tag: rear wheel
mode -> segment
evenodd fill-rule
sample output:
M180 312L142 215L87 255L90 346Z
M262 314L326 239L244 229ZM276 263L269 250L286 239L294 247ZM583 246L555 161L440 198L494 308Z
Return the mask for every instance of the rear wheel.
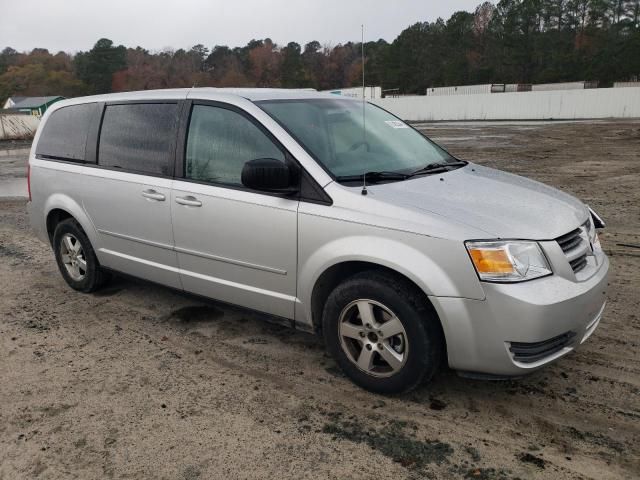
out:
M327 300L323 314L323 333L327 348L346 374L358 385L368 390L380 393L394 393L408 391L432 377L439 365L443 349L443 338L438 320L432 307L414 285L399 277L374 271L357 274L336 287Z
M94 251L88 238L78 223L74 219L70 218L61 222L56 226L53 238L53 246L57 264L60 271L67 284L76 290L87 293L97 290L107 282L110 275L101 269Z

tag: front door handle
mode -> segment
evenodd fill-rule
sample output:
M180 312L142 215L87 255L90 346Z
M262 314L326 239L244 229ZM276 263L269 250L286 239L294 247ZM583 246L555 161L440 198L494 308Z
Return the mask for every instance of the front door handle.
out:
M146 198L158 201L164 201L165 199L166 198L164 194L159 193L156 191L152 189L147 189L142 192L142 196Z
M185 197L176 197L175 199L176 203L183 205L190 206L198 207L202 206L202 202L196 199L196 198L192 196L189 196Z

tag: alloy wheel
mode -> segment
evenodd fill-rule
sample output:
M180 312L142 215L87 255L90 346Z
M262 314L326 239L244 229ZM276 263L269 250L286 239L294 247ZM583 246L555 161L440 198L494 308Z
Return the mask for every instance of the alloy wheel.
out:
M375 377L388 377L400 371L406 362L409 351L409 345L406 332L400 320L389 308L377 301L365 299L360 299L352 302L344 308L340 316L339 331L340 342L343 350L351 362L364 372Z
M63 235L60 244L60 253L62 261L69 276L75 281L82 281L86 275L87 269L87 264L82 246L79 240L74 235L67 233Z

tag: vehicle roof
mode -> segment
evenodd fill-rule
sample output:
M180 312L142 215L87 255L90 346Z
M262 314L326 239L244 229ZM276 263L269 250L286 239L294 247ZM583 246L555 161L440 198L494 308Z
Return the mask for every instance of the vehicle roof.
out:
M200 87L196 88L166 89L124 92L74 98L59 103L58 107L74 104L92 102L105 102L139 100L163 100L191 98L189 99L219 100L223 97L230 97L243 98L253 102L264 100L278 100L293 99L336 98L337 94L324 93L311 89L288 89L266 88L227 88ZM349 97L339 97L343 99L354 100Z
M325 98L335 98L336 94L325 93L319 92L314 89L290 89L268 88L217 88L205 87L192 89L189 94L189 98L198 98L202 95L222 93L242 97L252 101L287 99L302 99Z

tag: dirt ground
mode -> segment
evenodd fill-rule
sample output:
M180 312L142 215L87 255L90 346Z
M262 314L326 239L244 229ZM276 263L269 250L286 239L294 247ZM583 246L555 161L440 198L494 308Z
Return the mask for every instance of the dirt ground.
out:
M640 122L618 122L421 125L425 132L462 158L534 178L571 192L588 203L609 222L601 241L611 260L613 274L609 305L599 328L587 343L552 366L520 380L494 382L465 379L445 370L429 385L405 396L383 397L360 390L341 374L316 337L266 323L252 313L200 301L157 286L119 279L99 294L83 295L70 290L59 275L50 249L34 238L27 225L24 198L0 200L0 480L30 478L157 478L161 479L258 478L406 479L433 478L508 479L639 478L640 466L640 249L619 244L640 244ZM0 186L24 175L24 150L0 155Z

